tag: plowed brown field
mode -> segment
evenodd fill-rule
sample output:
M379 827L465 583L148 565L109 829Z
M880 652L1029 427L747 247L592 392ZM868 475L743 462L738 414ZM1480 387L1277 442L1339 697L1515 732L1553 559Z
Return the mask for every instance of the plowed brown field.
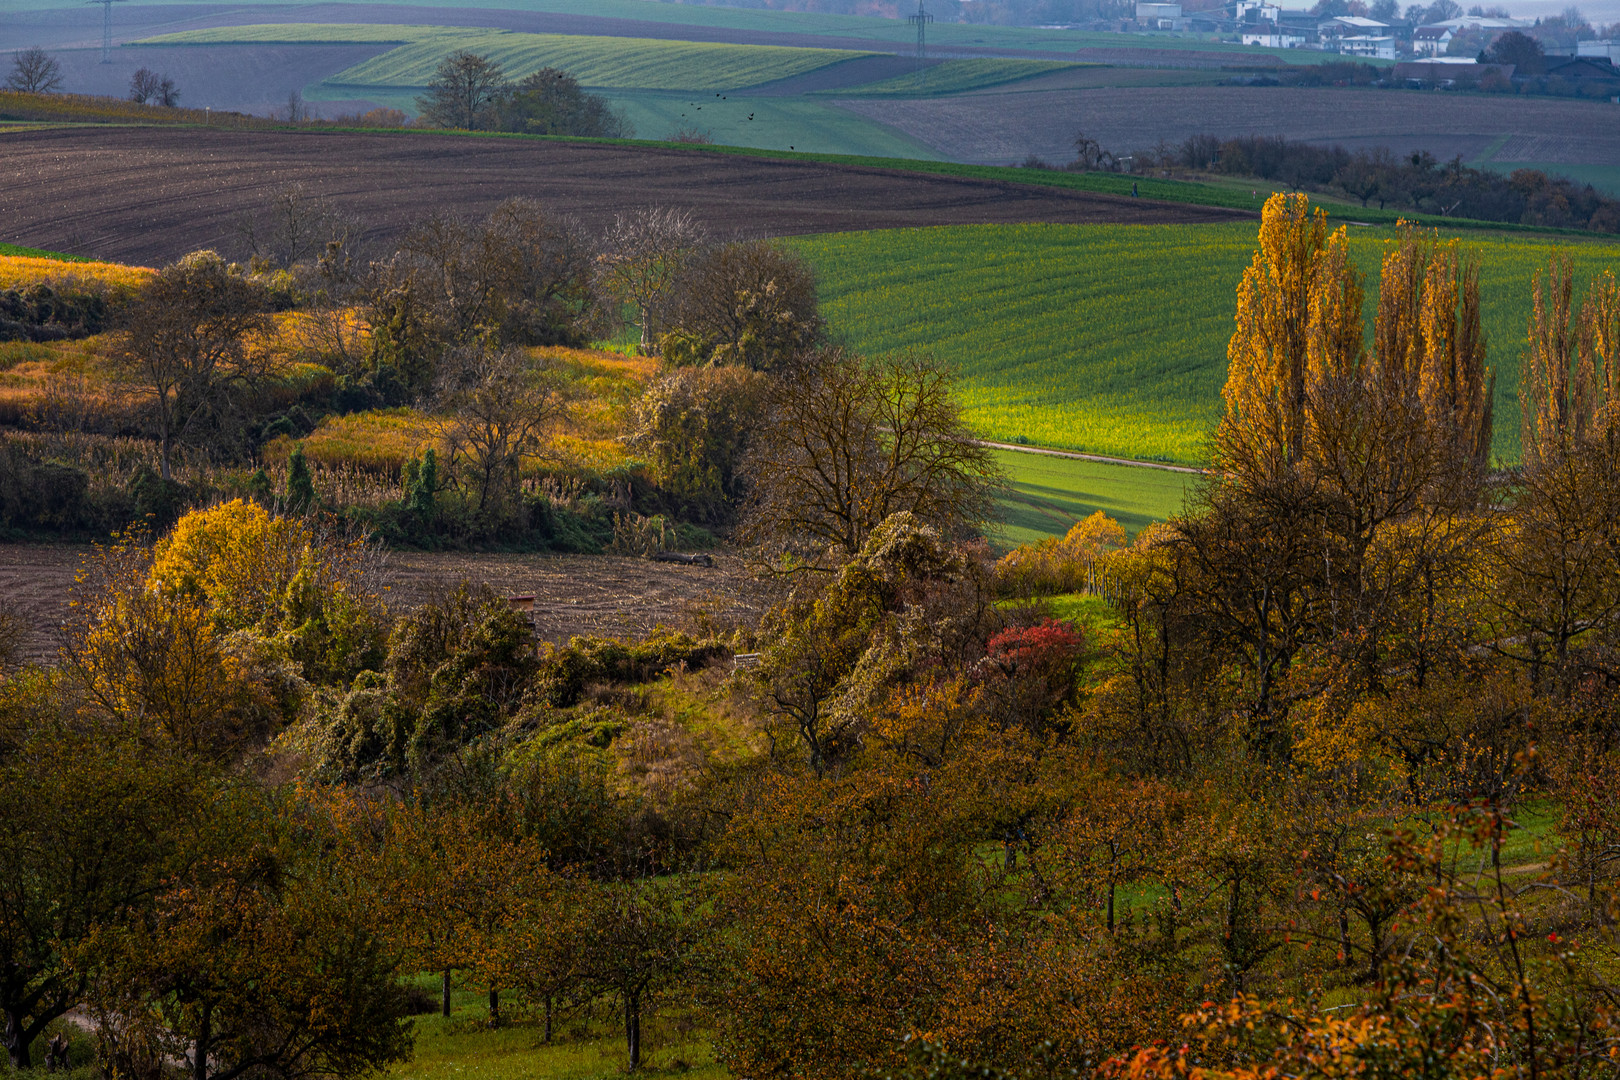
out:
M1081 130L1117 154L1150 148L1161 141L1174 145L1197 133L1225 137L1260 135L1359 147L1388 146L1398 154L1423 149L1444 160L1460 153L1466 162L1489 152L1502 136L1554 136L1556 145L1536 151L1557 156L1506 158L1496 152L1495 160L1531 160L1576 165L1620 165L1620 112L1612 103L1553 98L1370 89L1218 86L1197 87L1108 87L1046 90L1033 83L955 96L913 100L849 100L838 106L894 127L954 160L1006 164L1033 153L1057 162L1071 157L1074 133Z
M782 235L947 224L1042 222L1067 223L1187 223L1253 216L1240 211L1173 204L1018 184L817 163L614 145L420 134L265 133L153 128L74 128L0 133L0 241L154 266L201 247L234 249L237 222L282 186L299 181L363 220L368 241L389 241L415 220L433 212L485 214L508 196L527 195L599 227L626 209L651 203L688 207L720 235Z
M502 595L533 595L536 601L533 616L539 638L563 644L574 635L640 635L658 625L685 626L700 612L724 623L752 621L759 613L740 556L717 552L713 568L658 563L627 557L417 553L398 552L386 554L376 582L393 611L411 611L438 591L464 579L489 586ZM68 613L71 584L93 549L82 545L0 544L0 601L28 619L29 631L23 650L26 660L51 663L57 652L58 629Z

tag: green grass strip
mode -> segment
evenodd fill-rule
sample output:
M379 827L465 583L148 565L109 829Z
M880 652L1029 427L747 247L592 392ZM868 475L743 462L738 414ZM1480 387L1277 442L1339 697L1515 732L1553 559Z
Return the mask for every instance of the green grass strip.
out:
M40 258L72 263L82 263L94 261L88 257L57 252L0 242L0 256Z

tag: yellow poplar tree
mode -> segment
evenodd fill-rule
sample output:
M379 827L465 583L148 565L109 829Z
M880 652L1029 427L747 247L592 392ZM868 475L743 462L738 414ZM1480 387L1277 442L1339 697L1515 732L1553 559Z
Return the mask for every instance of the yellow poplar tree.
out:
M1610 269L1591 282L1579 317L1579 366L1577 370L1577 409L1585 423L1605 432L1613 430L1617 418L1615 411L1620 388L1620 377L1615 370L1620 361L1620 283Z
M1432 251L1424 277L1420 324L1423 347L1418 386L1426 424L1432 435L1479 469L1488 462L1492 429L1492 393L1494 381L1485 365L1486 343L1480 320L1479 268L1476 262L1463 256L1456 241Z
M1236 327L1228 346L1229 376L1223 391L1227 412L1220 438L1224 457L1245 446L1251 451L1265 447L1283 455L1274 465L1298 461L1303 448L1311 288L1318 258L1326 243L1326 216L1322 210L1311 211L1307 196L1278 193L1268 199L1263 209L1258 249L1238 288Z
M1545 274L1538 270L1533 279L1533 304L1529 328L1529 345L1521 375L1522 451L1525 466L1536 467L1555 455L1569 431L1571 415L1570 376L1576 336L1569 317L1574 286L1572 268L1568 255L1554 255Z

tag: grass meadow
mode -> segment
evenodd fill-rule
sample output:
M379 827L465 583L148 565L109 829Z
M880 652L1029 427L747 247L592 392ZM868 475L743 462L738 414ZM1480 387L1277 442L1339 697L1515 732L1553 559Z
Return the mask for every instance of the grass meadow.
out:
M930 351L956 367L968 418L983 437L1146 460L1200 463L1209 431L1219 417L1237 283L1255 248L1255 224L1179 226L964 226L801 237L790 241L818 270L825 316L855 347L876 352L910 348ZM1620 243L1569 237L1482 234L1466 237L1465 246L1480 258L1490 363L1497 375L1495 453L1505 461L1516 461L1519 451L1517 391L1533 273L1557 250L1572 254L1579 282L1604 269L1620 268ZM1392 228L1353 228L1352 252L1369 281L1366 321L1371 332L1379 262Z
M397 1080L605 1080L625 1075L626 1054L616 1011L607 1009L607 1015L584 1015L560 1010L552 1044L546 1045L540 1020L517 1010L512 1021L493 1031L486 1025L487 999L483 994L459 989L452 993L452 1017L429 1014L415 1018L415 1051L412 1061L390 1068L384 1075ZM682 1011L671 1007L643 1020L644 1060L638 1075L654 1078L679 1076L689 1080L723 1080L731 1075L715 1062L705 1032L691 1030ZM415 980L423 991L436 996L440 989L438 975L426 974ZM503 994L503 1008L510 1008Z
M1074 523L1099 510L1116 519L1131 537L1151 522L1166 520L1182 508L1183 501L1199 478L1193 474L1162 469L1104 463L1016 451L996 451L996 458L1007 476L1007 491L999 501L1002 521L992 529L991 541L999 550L1066 533Z

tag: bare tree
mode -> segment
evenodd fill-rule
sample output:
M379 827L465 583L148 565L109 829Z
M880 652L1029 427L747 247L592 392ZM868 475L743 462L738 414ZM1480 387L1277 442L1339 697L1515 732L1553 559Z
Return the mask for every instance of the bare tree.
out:
M6 83L6 88L18 92L44 94L55 90L62 84L62 75L59 62L42 48L36 46L14 52L13 67Z
M144 104L158 97L163 77L148 68L142 67L135 72L130 81L129 100Z
M178 106L180 93L173 79L165 75L159 81L156 98L157 103L165 107L173 108Z
M445 214L435 214L416 223L404 236L399 249L405 262L417 270L415 278L431 309L436 336L450 344L463 344L475 338L480 327L487 327L498 277L496 269L478 257L476 228L461 218Z
M245 216L238 222L237 231L252 258L280 268L289 268L318 257L334 242L347 249L354 233L358 231L358 221L343 212L329 200L301 184L296 183L279 188L271 197L267 206L253 216Z
M748 531L757 538L808 539L853 557L874 528L892 514L906 510L949 535L977 527L990 517L1000 474L991 452L971 437L953 397L951 376L930 357L906 353L872 361L839 348L827 348L807 360L804 367L777 381L764 411L769 425L748 468L754 494Z
M416 100L423 119L436 126L469 130L476 130L493 126L495 106L508 84L500 65L488 57L461 50L441 61L427 87L427 93Z
M150 399L151 414L159 436L162 478L171 479L171 456L174 444L186 441L210 420L223 421L232 405L233 392L257 381L267 362L251 345L253 337L270 333L263 288L229 269L216 252L200 250L165 268L144 288L131 311L115 355L126 376Z
M596 250L592 239L574 219L552 213L535 200L512 198L502 203L485 222L477 237L478 260L487 265L494 281L491 316L503 342L583 345L609 329L608 306L596 282Z
M557 383L549 371L534 366L520 348L488 349L479 344L456 349L447 354L439 386L440 433L450 452L452 467L465 469L476 492L478 512L488 518L499 518L517 487L524 461L541 453L547 429L562 413L564 404Z
M596 279L595 247L581 227L569 218L549 213L538 202L517 198L506 200L484 222L475 225L443 214L420 221L406 236L400 248L419 269L418 279L429 294L442 337L449 343L465 343L491 330L502 343L541 344L582 344L607 329L609 310Z
M613 295L637 308L641 332L640 343L644 353L652 350L660 307L669 295L685 264L706 243L706 229L692 218L690 211L654 205L617 215L604 240L604 284Z

